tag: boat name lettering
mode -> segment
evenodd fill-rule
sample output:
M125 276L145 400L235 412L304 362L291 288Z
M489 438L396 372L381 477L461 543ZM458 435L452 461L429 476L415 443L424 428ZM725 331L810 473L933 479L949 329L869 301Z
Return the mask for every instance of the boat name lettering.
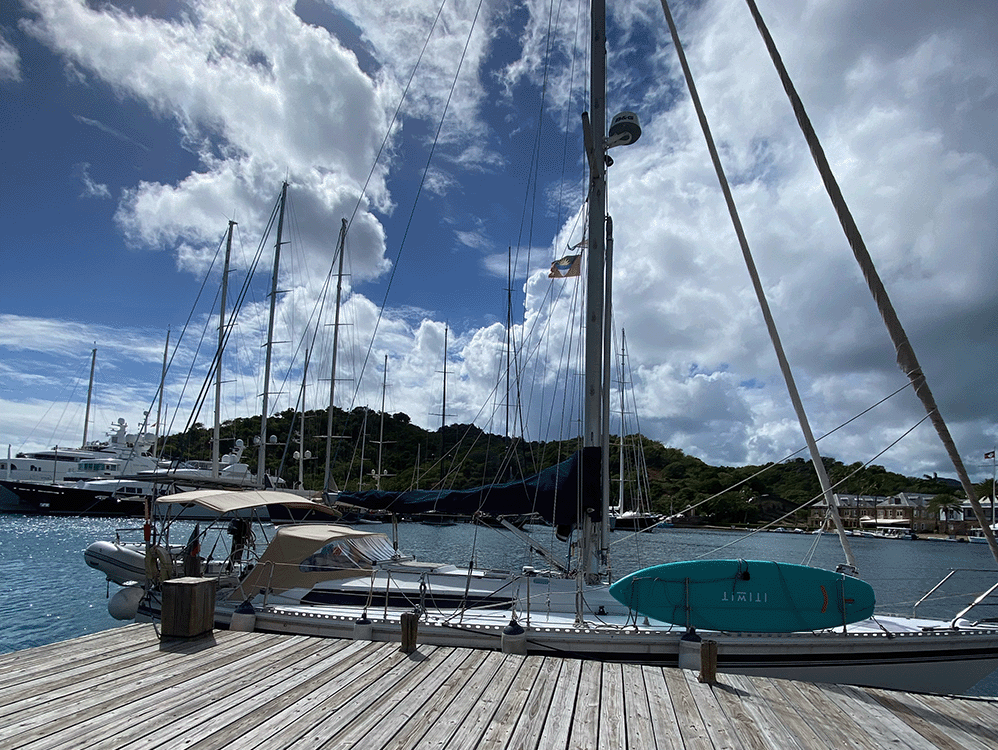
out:
M738 592L722 592L721 601L735 603L768 603L768 592L756 592L740 591Z

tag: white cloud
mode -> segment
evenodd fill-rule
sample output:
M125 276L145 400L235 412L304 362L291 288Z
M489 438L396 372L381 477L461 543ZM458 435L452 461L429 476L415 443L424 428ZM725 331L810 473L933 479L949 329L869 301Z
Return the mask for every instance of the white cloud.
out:
M392 407L433 428L440 402L442 323L425 310L388 307L371 350L379 304L354 290L388 269L382 218L397 209L388 186L397 173L403 123L395 122L386 156L363 188L430 27L437 23L401 111L429 139L448 108L425 190L454 197L469 181L530 160L500 153L498 146L533 121L514 109L525 89L547 81L546 107L555 127L577 132L588 34L573 8L549 20L550 3L531 2L510 10L484 6L452 98L451 87L477 2L448 3L435 23L438 2L373 4L344 0L330 6L361 38L356 50L295 16L292 2L200 1L178 19L146 18L70 0L27 0L37 18L26 27L68 62L170 121L199 160L198 169L171 182L140 182L125 190L116 220L136 246L179 247L178 262L188 270L205 273L228 215L240 221L240 236L258 238L286 174L305 250L286 274L298 286L281 300L278 338L298 340L302 329L328 331L328 304L316 321L313 303L326 278L340 217L354 215L347 244L352 277L345 313L343 372L355 378L367 356L363 383L337 389L343 406L380 403L382 356L389 353ZM998 309L993 292L998 269L994 102L997 77L992 8L891 3L772 0L763 10L848 201L961 448L967 453L993 445L998 414L993 378ZM733 464L778 459L800 447L800 438L657 1L611 5L610 108L638 110L645 132L638 144L613 151L609 206L615 222L615 329L626 328L642 424L653 436L712 462ZM904 384L888 340L747 9L713 1L673 9L780 332L816 433L825 433ZM517 269L527 304L514 338L538 378L523 388L537 434L557 434L550 405L565 392L577 399L578 374L554 364L567 351L578 359L579 338L553 343L578 317L578 281L547 282L545 265L579 239L579 184L566 177L581 160L571 156L566 170L541 186L541 204L572 207L559 236ZM447 413L466 422L495 409L506 332L497 324L451 331ZM822 452L847 461L867 460L923 416L906 390L856 428L839 431L822 443ZM940 449L925 426L879 462L910 473L948 472ZM488 236L484 222L451 225L487 272L505 276L504 240ZM266 308L260 297L239 322L246 341L244 395L253 393ZM322 334L312 361L318 373L329 368L329 336ZM485 102L483 83L504 86L505 101ZM509 121L484 120L485 104L509 109ZM278 371L293 369L291 350L277 354ZM52 351L68 355L68 343L51 336ZM251 414L253 395L239 402Z
M22 80L20 65L20 56L18 50L0 33L0 82L5 81L11 81L16 82Z
M387 104L397 93L390 82L371 79L358 69L356 57L323 29L304 24L294 13L291 1L270 3L266 12L252 0L193 3L184 16L172 20L132 15L106 5L96 10L74 0L32 0L26 5L39 16L24 25L32 34L59 51L68 61L112 85L121 95L142 101L161 117L174 120L187 145L200 159L200 169L174 184L143 182L126 191L116 218L128 237L138 245L169 246L179 239L204 248L212 245L225 224L219 217L234 216L251 235L262 235L263 221L285 175L307 209L300 224L305 244L315 249L315 268L325 271L335 241L326 232L361 204L352 235L355 242L354 271L361 278L370 278L385 270L383 231L369 209L390 210L391 204L384 182L386 165L379 165L368 183L370 169L385 133Z
M111 198L110 190L107 185L95 182L89 174L90 164L86 163L80 163L75 166L74 171L83 184L84 190L80 197L86 197L107 199Z

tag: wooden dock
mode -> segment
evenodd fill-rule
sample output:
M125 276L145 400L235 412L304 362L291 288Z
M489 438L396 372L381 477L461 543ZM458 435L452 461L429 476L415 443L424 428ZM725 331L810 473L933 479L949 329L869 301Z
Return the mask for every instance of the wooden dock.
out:
M998 700L924 695L719 674L716 685L700 684L694 671L425 646L406 656L396 644L222 631L191 641L160 641L152 625L131 625L64 642L0 656L0 749L233 748L240 750L331 748L590 748L603 750L673 748L767 750L771 748L951 748L992 750L998 746Z

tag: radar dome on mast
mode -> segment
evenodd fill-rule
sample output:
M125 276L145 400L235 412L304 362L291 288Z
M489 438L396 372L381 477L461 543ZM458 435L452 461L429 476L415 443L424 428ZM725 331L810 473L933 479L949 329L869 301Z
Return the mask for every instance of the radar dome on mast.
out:
M642 133L638 117L635 112L623 111L613 117L609 129L606 144L607 149L618 146L629 145L637 141Z

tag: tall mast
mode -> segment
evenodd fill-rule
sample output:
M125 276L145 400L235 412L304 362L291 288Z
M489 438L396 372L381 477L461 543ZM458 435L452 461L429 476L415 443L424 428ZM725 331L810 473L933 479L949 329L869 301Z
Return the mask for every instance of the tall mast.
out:
M217 352L216 350L214 423L212 449L212 478L218 478L219 474L220 452L219 448L220 440L220 412L222 377L222 355L225 337L225 311L227 296L227 284L229 272L233 229L237 223L231 219L228 224L226 247L221 286Z
M584 395L583 446L589 448L602 446L604 427L602 423L604 395L603 367L604 306L607 295L605 275L605 247L604 243L606 194L604 146L606 129L605 94L606 65L605 0L591 0L591 88L590 115L585 127L590 174L588 217L588 246L584 375L585 391ZM602 546L603 527L593 528L588 516L584 512L582 520L584 526L582 550L584 575L591 579L597 572L594 562L595 551ZM609 494L604 489L599 502L604 506ZM604 524L608 511L604 507ZM605 475L602 480L605 487Z
M335 387L337 368L338 338L345 245L345 239L347 228L347 220L343 218L339 235L338 250L339 256L334 318L333 346L327 419L323 489L327 492L335 488L331 483L331 462L333 431L333 416Z
M277 288L286 198L288 183L284 182L282 186L273 268L267 342L266 346L265 365L262 399L262 409L258 464L258 480L262 485L266 479L266 461L268 396L272 358L273 334L276 310Z
M92 349L92 357L86 405L85 414L82 446L86 447L87 443L91 404L95 367L97 349L96 346Z

